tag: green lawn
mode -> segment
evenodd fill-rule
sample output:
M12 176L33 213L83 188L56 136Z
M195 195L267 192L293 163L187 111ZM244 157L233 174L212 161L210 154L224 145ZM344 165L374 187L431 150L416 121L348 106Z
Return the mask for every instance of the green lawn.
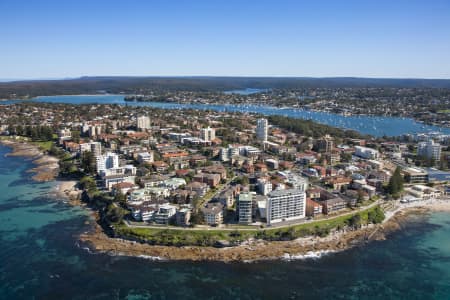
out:
M20 137L13 139L11 137L7 136L0 136L0 139L15 141L25 141L31 144L33 144L39 147L42 151L46 151L50 150L51 146L53 145L53 141L31 141L31 139L30 138Z
M36 145L43 151L49 151L51 148L53 144L53 141L35 141L37 142L32 142L32 144Z
M232 242L235 241L249 238L254 236L255 232L232 231L216 230L192 230L170 229L140 228L130 228L124 225L115 225L115 232L120 236L127 238L132 238L144 241L151 244L166 245L186 245L209 246L214 245L215 241L224 240Z

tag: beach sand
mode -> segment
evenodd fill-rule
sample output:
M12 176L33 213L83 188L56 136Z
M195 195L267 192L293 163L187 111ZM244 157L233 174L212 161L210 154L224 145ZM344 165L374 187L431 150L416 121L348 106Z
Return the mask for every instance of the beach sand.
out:
M59 169L58 158L50 156L45 154L40 150L38 146L23 141L19 141L2 139L1 138L0 142L4 145L12 148L12 152L7 154L7 156L12 156L29 158L36 166L26 172L33 173L32 179L39 182L51 181L55 179L58 175Z

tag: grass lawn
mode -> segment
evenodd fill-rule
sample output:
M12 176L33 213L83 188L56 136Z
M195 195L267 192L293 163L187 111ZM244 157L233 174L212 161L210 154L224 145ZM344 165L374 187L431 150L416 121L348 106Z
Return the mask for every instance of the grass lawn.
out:
M32 144L36 145L43 151L49 151L51 148L53 144L53 141L38 141L36 142L32 142Z

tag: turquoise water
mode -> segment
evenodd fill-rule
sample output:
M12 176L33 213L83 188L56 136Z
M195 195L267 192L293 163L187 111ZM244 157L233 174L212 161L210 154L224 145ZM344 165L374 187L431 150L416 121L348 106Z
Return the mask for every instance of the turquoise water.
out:
M36 97L35 101L54 103L83 104L97 103L104 104L117 104L133 106L148 106L166 109L180 109L187 108L205 110L259 113L265 115L283 115L296 118L307 119L311 119L320 123L342 128L352 129L360 132L364 134L369 134L375 136L397 136L408 133L420 133L434 131L440 131L443 133L450 134L450 128L444 128L433 126L424 125L408 118L384 117L360 116L345 116L323 112L318 112L289 108L282 109L268 106L250 105L204 104L183 104L160 102L124 102L124 96L118 95L92 95L90 96L56 96ZM1 102L7 105L16 101Z
M20 158L5 158L8 148L0 147L0 299L319 299L450 299L450 213L435 213L429 216L416 216L403 230L393 233L387 240L375 242L346 251L324 256L319 259L249 263L156 262L148 259L127 257L116 257L103 254L92 254L77 243L76 235L91 228L84 223L88 220L86 212L46 196L53 187L52 183L33 183L26 171L32 164Z

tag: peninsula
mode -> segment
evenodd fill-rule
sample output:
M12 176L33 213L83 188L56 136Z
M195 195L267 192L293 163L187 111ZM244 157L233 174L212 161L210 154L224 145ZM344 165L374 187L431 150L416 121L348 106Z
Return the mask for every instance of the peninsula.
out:
M448 149L449 136L440 134L420 135L409 137L376 138L303 120L274 116L267 118L254 114L189 110L163 110L154 108L113 105L75 105L23 102L0 106L2 142L14 148L13 155L33 157L38 165L34 170L36 180L51 180L55 175L70 182L76 181L79 192L74 192L72 186L61 185L63 190L85 203L95 214L94 230L81 235L80 241L95 250L115 254L148 256L157 259L173 259L241 261L294 257L342 250L372 239L378 239L402 222L402 217L393 213L404 208L430 206L447 207Z

